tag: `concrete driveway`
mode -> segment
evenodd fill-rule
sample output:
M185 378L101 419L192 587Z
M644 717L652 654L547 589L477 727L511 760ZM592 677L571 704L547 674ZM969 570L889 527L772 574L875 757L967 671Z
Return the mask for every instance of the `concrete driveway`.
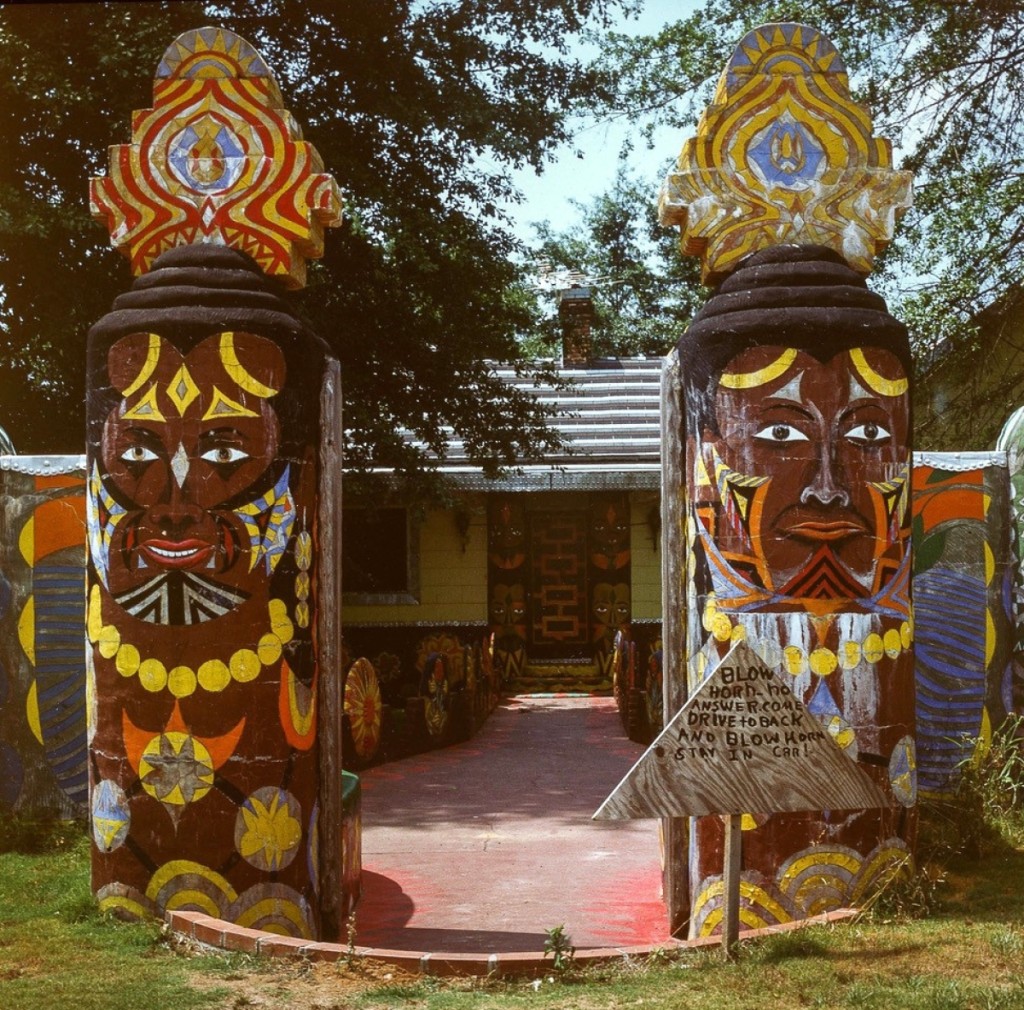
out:
M589 818L644 750L624 737L613 698L523 696L503 700L477 735L467 743L375 768L363 773L363 896L356 913L356 944L390 950L497 953L542 951L547 928L563 925L577 948L639 946L669 941L667 919L662 900L657 822L594 822Z

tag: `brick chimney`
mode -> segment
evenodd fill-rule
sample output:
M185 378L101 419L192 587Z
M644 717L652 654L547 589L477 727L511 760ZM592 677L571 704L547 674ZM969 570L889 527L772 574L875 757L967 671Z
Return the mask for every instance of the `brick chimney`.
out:
M587 364L591 357L592 350L591 339L591 329L593 314L592 289L588 286L574 284L560 293L558 309L562 332L562 361L564 366L578 366Z

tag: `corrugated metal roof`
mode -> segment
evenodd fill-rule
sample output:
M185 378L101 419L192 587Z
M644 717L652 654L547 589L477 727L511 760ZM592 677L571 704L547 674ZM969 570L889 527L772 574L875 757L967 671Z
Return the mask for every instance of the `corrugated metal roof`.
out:
M496 374L504 381L536 397L542 403L558 409L551 421L571 450L550 455L543 462L523 466L520 473L500 481L487 481L468 459L462 442L453 436L449 441L449 455L439 469L463 486L507 487L524 490L565 489L572 487L657 487L660 466L660 387L661 359L603 359L583 365L559 368L559 375L571 385L560 390L547 385L534 386L532 379L517 377L512 367L495 367Z

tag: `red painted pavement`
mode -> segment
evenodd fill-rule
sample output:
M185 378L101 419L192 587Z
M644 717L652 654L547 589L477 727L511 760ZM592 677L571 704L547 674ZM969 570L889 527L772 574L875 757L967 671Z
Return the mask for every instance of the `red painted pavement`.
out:
M562 924L578 949L630 947L668 942L667 920L662 902L657 824L653 821L592 822L592 814L644 750L625 737L612 698L517 698L504 700L472 741L363 772L363 897L356 911L356 943L387 950L492 953L542 951L546 929Z

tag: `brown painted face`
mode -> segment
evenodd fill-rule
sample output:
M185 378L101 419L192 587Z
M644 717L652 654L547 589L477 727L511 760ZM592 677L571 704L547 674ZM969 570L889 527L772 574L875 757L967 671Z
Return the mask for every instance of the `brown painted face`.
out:
M525 625L526 615L526 608L523 585L519 584L508 585L499 583L494 585L490 606L490 620L492 625L499 627L506 631Z
M102 438L102 459L106 477L126 511L113 528L109 546L109 588L116 598L129 598L129 608L146 606L137 590L159 579L178 588L172 599L150 605L171 613L156 623L191 623L177 611L194 599L198 614L222 609L247 597L267 575L257 563L266 551L265 534L294 513L286 488L268 488L268 471L277 455L281 430L271 400L284 383L285 367L280 349L266 339L247 333L222 333L206 339L185 355L156 334L133 334L115 343L108 356L109 379L124 399L107 417ZM209 589L212 581L228 591L219 601Z
M597 623L608 629L618 628L629 623L630 617L630 589L627 583L598 583L594 588L592 606L593 617Z
M908 383L901 363L894 354L874 347L840 352L824 364L805 352L778 346L762 346L745 351L731 360L718 384L715 405L720 435L704 432L703 462L710 480L717 485L732 521L723 521L715 535L720 547L729 554L751 554L767 587L793 596L822 595L822 584L830 584L824 595L862 596L879 588L875 578L880 558L893 558L902 548L899 536L908 470Z
M496 567L507 570L518 568L525 561L525 516L521 504L503 501L492 511L489 530L490 562Z
M629 528L627 520L612 503L598 509L591 517L591 526L592 542L595 550L607 555L614 555L626 549L629 539Z

